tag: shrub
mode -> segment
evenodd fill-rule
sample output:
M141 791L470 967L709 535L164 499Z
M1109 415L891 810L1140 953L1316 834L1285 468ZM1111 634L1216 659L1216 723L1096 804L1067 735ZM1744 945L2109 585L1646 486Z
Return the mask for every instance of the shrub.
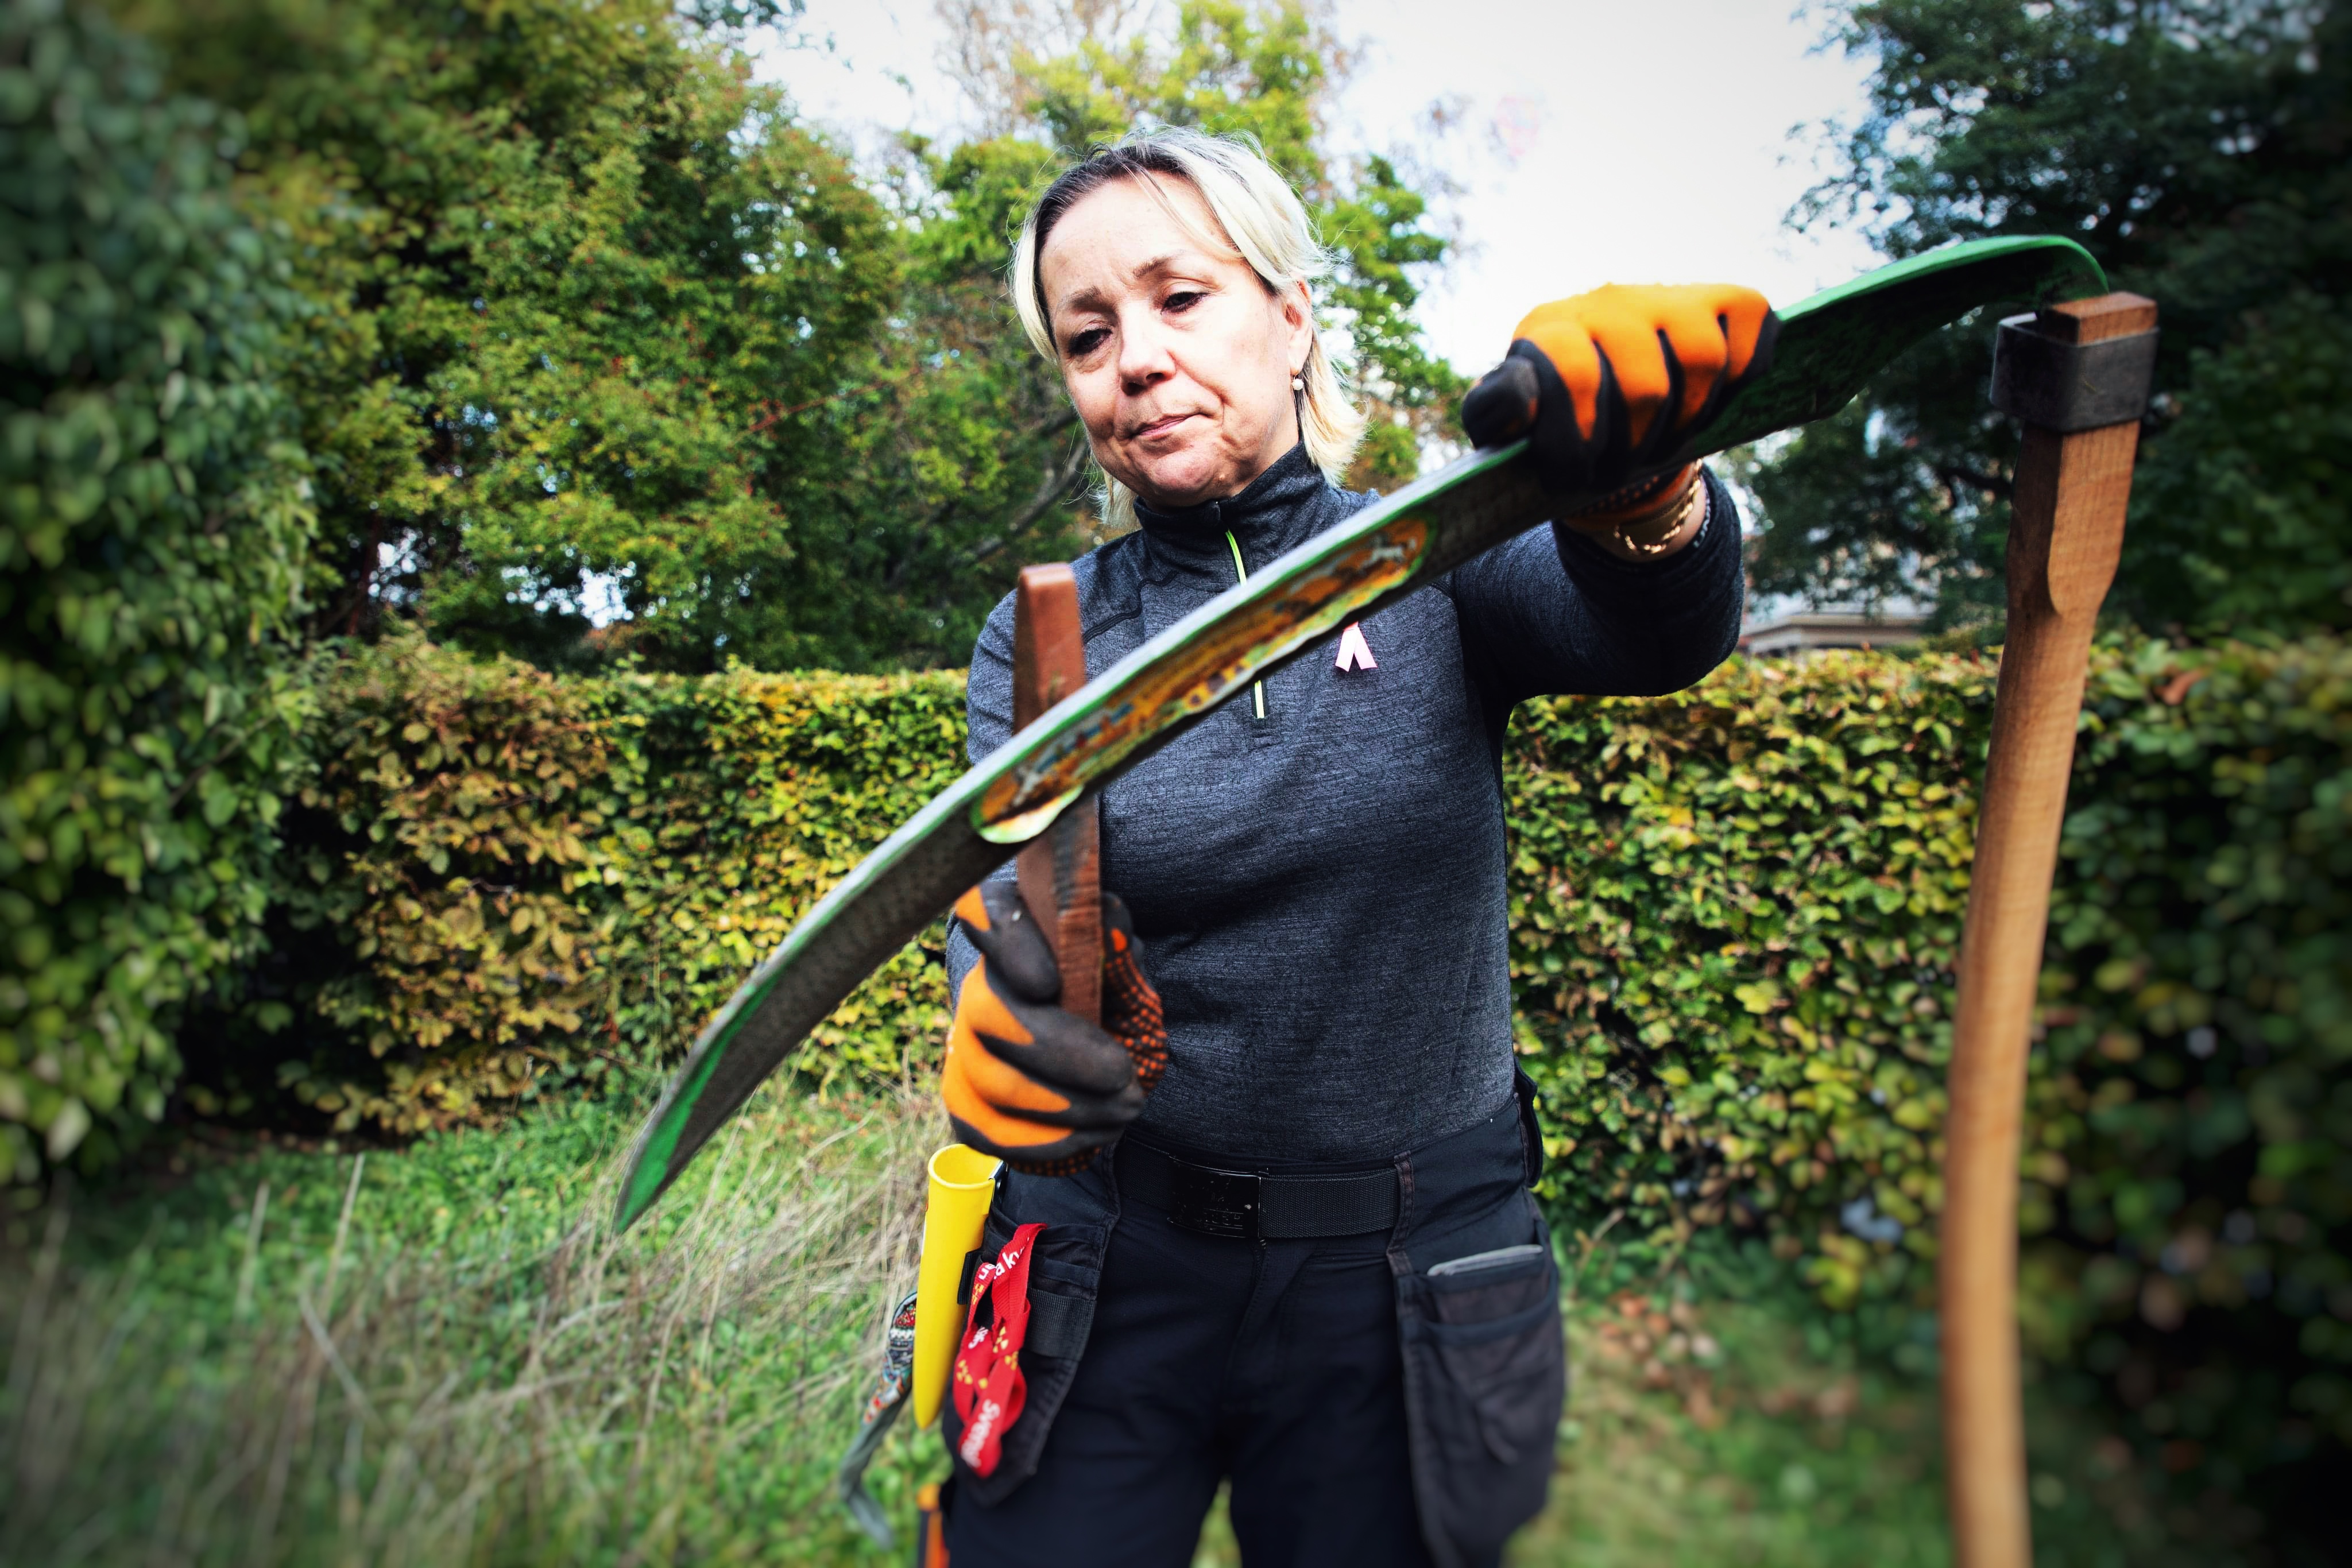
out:
M1670 698L1540 701L1520 710L1507 776L1515 831L1512 905L1520 1048L1551 1112L1553 1170L1545 1191L1588 1226L1619 1220L1663 1250L1685 1243L1695 1227L1728 1222L1770 1233L1786 1256L1812 1250L1817 1280L1834 1304L1852 1304L1877 1261L1932 1245L1920 1222L1935 1208L1950 978L1965 907L1976 769L1989 716L1995 666L1973 658L1890 659L1830 656L1801 665L1743 662ZM1840 1210L1865 1202L1879 1242L1858 1252Z
M90 11L41 0L8 0L0 12L0 1166L29 1181L46 1158L101 1164L138 1124L159 1117L176 1072L174 1011L256 946L278 809L299 766L289 741L303 692L279 632L298 609L310 518L271 378L280 298L268 246L228 204L226 148L236 129L199 103L161 97L152 69Z
M279 1065L278 1079L346 1130L365 1124L404 1133L492 1119L549 1079L601 1078L617 1062L662 1061L677 1051L819 894L961 769L963 729L961 674L654 676L562 680L509 659L474 660L410 637L349 658L332 679L319 734L320 777L304 794L283 919L299 932L332 932L341 958L280 983L288 998L334 1027L306 1056ZM811 1040L800 1066L819 1080L845 1071L898 1080L933 1052L946 1023L942 943L936 934L881 968Z
M1591 1232L1612 1223L1667 1256L1717 1222L1769 1236L1833 1307L1929 1302L1955 960L1996 666L1974 656L1830 656L1801 666L1737 663L1694 690L1659 700L1550 701L1522 710L1513 736L1514 946L1521 1049L1548 1097L1553 1160L1545 1190L1570 1225ZM2323 639L2281 647L2104 646L2094 658L2062 849L2030 1075L2022 1200L2025 1332L2040 1358L2087 1367L2127 1409L2149 1457L2200 1486L2267 1466L2315 1465L2352 1431L2352 648Z
M288 1064L281 1078L346 1128L365 1118L403 1133L473 1118L488 1103L514 1099L546 1064L574 1057L560 1041L581 1035L599 989L591 980L603 941L592 894L603 877L587 844L607 826L607 793L634 782L601 726L594 694L513 662L420 657L413 642L341 665L314 742L325 764L302 798L305 807L331 814L349 846L332 859L314 849L297 856L295 909L340 931L357 963L320 985L314 1006L381 1063L378 1081L365 1085L311 1062Z

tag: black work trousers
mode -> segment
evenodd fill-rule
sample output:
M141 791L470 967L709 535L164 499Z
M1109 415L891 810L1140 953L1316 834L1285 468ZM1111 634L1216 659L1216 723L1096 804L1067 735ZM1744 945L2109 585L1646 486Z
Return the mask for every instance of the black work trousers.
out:
M1188 1563L1220 1478L1231 1478L1231 1516L1249 1568L1479 1568L1497 1562L1509 1533L1541 1509L1565 1387L1557 1270L1543 1222L1524 1186L1539 1144L1526 1101L1500 1106L1463 1131L1395 1158L1397 1210L1390 1229L1342 1238L1258 1240L1181 1229L1119 1176L1119 1152L1071 1177L1005 1176L982 1245L992 1256L1023 1223L1044 1224L1033 1252L1032 1305L1054 1296L1055 1334L1038 1333L1022 1354L1029 1402L1005 1435L1002 1466L983 1478L959 1462L945 1511L952 1568ZM1202 1165L1239 1170L1200 1151L1175 1152ZM951 1408L944 1427L952 1451L961 1430Z
M1385 1231L1339 1239L1247 1241L1188 1232L1129 1196L1109 1237L1089 1343L1034 1476L994 1507L950 1506L946 1530L952 1568L1024 1568L1076 1563L1186 1568L1221 1479L1231 1477L1231 1522L1249 1568L1421 1568L1432 1561L1421 1535L1410 1469L1396 1299Z

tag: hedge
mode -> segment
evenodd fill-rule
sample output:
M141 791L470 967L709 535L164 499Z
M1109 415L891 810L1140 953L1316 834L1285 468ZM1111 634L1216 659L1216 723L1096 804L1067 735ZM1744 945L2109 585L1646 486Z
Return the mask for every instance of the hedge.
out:
M277 1051L276 1080L346 1130L367 1125L402 1134L491 1119L554 1082L602 1079L614 1066L671 1060L811 901L960 769L963 730L961 674L559 678L513 660L475 660L410 638L350 658L329 683L314 747L320 768L292 819L280 947L302 956L257 988L310 1019L301 1055ZM887 963L807 1044L799 1066L814 1077L901 1078L931 1060L946 1023L942 945L936 936ZM257 1084L199 1086L209 1112L251 1098ZM215 1057L235 1071L251 1045Z
M237 127L206 104L163 96L152 62L89 6L0 0L0 1179L35 1180L55 1161L102 1166L163 1111L179 1068L173 1041L182 1010L257 952L279 808L302 776L295 735L308 699L292 639L312 525L300 454L274 374L290 303L272 246L229 200Z
M1546 1195L1587 1235L1612 1223L1668 1255L1717 1223L1769 1236L1832 1307L1929 1300L1953 980L1996 666L1990 656L1852 657L1734 665L1675 697L1530 704L1515 721L1508 777L1516 836L1512 894L1520 1040L1553 1124ZM2100 1377L2170 1470L2298 1463L2352 1429L2352 648L2324 639L2284 647L2105 644L2095 653L2070 795L2032 1057L2021 1210L2023 1328L2035 1355Z
M1522 708L1507 755L1518 1051L1544 1092L1550 1167L1542 1190L1567 1228L1665 1261L1713 1228L1772 1247L1832 1307L1920 1304L1929 1286L1952 984L1995 662L1966 653L1732 663L1696 689L1663 699L1557 699ZM2032 1072L2024 1215L2029 1345L2051 1362L2085 1359L2173 1442L2219 1440L2219 1425L2272 1409L2276 1445L2351 1435L2352 1027L2345 1005L2352 971L2352 649L2323 640L2279 648L2105 644L2096 653L2067 823ZM290 829L305 844L296 915L324 944L288 1000L308 1016L282 1079L341 1125L406 1131L490 1118L551 1082L670 1059L802 908L961 766L960 675L561 679L406 641L352 659L328 690L320 779ZM947 1000L936 931L872 978L801 1054L810 1079L917 1074L933 1061ZM2242 1380L2189 1377L2238 1356L2273 1384L2268 1405Z

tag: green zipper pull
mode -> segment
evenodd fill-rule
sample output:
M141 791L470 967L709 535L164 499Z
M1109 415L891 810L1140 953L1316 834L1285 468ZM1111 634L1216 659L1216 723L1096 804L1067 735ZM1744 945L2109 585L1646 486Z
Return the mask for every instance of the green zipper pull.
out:
M1236 570L1238 581L1246 584L1247 571L1235 536L1230 529L1225 534ZM1254 682L1255 717L1263 721L1266 716L1265 688L1262 681Z

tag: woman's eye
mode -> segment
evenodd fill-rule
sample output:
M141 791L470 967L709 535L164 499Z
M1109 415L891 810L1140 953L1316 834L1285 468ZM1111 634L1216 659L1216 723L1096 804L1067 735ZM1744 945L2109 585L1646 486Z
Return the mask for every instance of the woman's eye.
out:
M1097 328L1085 329L1074 334L1066 340L1066 353L1071 358L1081 358L1101 346L1108 337L1107 329Z
M1181 290L1169 295L1163 304L1163 308L1169 311L1179 313L1189 309L1204 297L1204 290Z

